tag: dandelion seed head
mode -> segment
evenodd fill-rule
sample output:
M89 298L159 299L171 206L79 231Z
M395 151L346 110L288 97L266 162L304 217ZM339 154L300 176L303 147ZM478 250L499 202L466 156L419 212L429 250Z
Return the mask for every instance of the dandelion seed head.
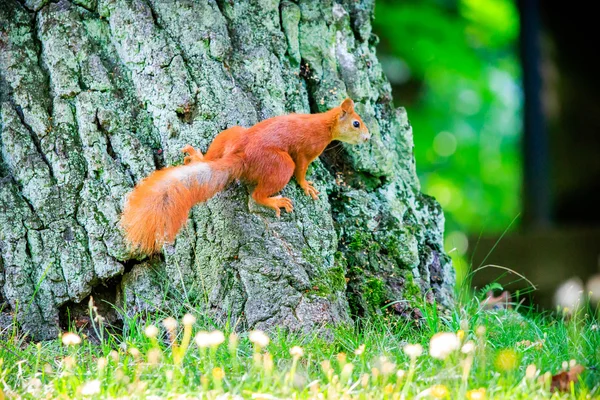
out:
M146 327L144 331L145 335L149 338L153 338L157 337L159 332L158 328L154 325L150 325Z
M76 364L74 358L70 356L66 356L63 360L63 365L64 365L66 369L72 369L75 365Z
M472 341L468 341L462 346L461 351L461 352L465 354L469 354L473 352L475 349L475 343Z
M211 338L209 333L205 331L199 331L195 336L194 340L199 348L206 348L210 346L211 344Z
M440 332L432 336L430 343L429 354L434 358L442 360L446 358L450 354L459 348L460 344L460 340L456 334L449 332Z
M165 371L165 376L168 381L172 381L173 380L174 372L171 368L170 370ZM202 376L205 377L205 376L206 375Z
M168 330L170 331L174 331L177 327L177 322L174 318L170 317L168 317L162 321L163 326Z
M365 350L366 347L365 344L361 344L354 352L355 355L359 356L363 354Z
M98 380L91 380L93 381L86 382L81 388L81 395L86 396L93 396L99 394L101 391L101 382Z
M419 344L406 344L403 349L404 353L410 357L411 358L415 358L419 357L422 353L423 351L423 347Z
M128 352L132 356L136 359L138 359L140 355L140 351L136 348L135 347L131 347Z
M382 364L381 369L382 374L385 376L391 375L394 371L396 367L396 366L394 363L387 361Z
M80 336L75 333L71 332L67 332L62 335L62 341L63 345L68 346L80 345L81 341L82 341Z
M101 371L105 369L108 363L108 362L107 358L103 357L99 357L97 361L97 367L99 371Z
M229 348L232 350L236 349L238 345L239 341L239 338L237 334L235 333L231 333L229 336Z
M263 356L263 365L265 369L267 372L271 372L272 371L274 367L274 363L273 358L271 354L267 352Z
M191 326L195 324L196 320L196 318L192 315L188 313L189 314L185 314L182 320L182 324L185 326Z
M249 333L249 339L252 343L261 348L265 347L269 344L270 340L268 336L262 331L258 330L254 330Z
M290 349L290 355L295 358L301 358L304 354L304 350L301 348L303 347L295 346Z
M531 364L527 366L525 374L526 379L531 380L533 380L535 377L537 373L537 369L535 365L536 364Z
M225 341L225 337L223 333L223 332L216 330L209 333L209 345L212 347L216 347L223 343Z
M371 369L371 374L374 380L375 378L375 380L379 377L380 373L380 370L378 368L374 367L372 368Z
M160 349L158 348L151 348L147 353L147 360L150 365L156 365L160 363L160 361L162 354Z
M351 375L354 368L354 365L351 363L346 363L342 369L341 374L343 381L347 381Z
M368 386L370 377L369 374L364 373L361 377L360 383L363 388L369 387Z

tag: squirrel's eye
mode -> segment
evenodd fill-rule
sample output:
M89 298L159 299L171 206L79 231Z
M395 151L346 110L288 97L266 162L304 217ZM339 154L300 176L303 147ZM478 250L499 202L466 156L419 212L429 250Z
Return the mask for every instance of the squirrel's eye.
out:
M353 120L353 126L356 128L360 127L360 122L355 120L354 122Z

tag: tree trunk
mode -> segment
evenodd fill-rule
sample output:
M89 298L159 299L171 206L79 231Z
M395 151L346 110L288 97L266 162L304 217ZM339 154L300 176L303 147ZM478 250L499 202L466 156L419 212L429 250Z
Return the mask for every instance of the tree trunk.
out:
M0 283L4 300L10 305L23 329L40 340L57 336L63 311L97 292L129 313L191 304L220 321L228 319L239 327L265 329L277 325L296 330L350 321L351 316L362 316L383 311L418 318L413 300L420 297L447 307L452 301L453 269L442 247L443 215L435 200L420 193L415 171L412 134L404 109L393 109L390 87L375 55L376 37L370 32L374 1L176 0L2 0L0 6ZM314 202L292 180L282 192L295 202L294 212L275 219L273 211L253 204L246 186L235 183L207 203L194 207L187 225L172 245L167 245L159 258L135 259L126 249L118 223L124 199L135 183L157 168L183 162L179 150L188 142L204 151L218 132L234 125L250 126L263 119L290 112L321 112L338 105L348 95L374 136L365 146L350 146L334 143L307 173L322 195Z

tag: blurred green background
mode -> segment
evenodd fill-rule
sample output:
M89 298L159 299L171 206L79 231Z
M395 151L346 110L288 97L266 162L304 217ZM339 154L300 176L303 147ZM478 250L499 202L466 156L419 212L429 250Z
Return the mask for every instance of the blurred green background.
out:
M508 0L438 0L400 1L376 0L374 31L380 39L378 54L386 74L392 85L395 104L406 108L413 127L417 168L423 191L435 197L443 207L446 217L446 249L453 258L459 283L467 270L470 236L497 234L518 228L521 209L522 162L521 150L523 101L519 52L519 15L515 2Z

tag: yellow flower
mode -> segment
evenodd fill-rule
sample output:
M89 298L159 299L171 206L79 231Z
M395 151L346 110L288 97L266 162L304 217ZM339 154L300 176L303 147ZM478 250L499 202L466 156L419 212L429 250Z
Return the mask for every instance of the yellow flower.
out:
M485 400L486 396L486 389L484 388L481 388L477 389L471 390L466 393L466 396L468 400Z
M212 371L212 375L215 380L221 380L224 378L225 374L225 373L223 369L219 367L215 367Z
M449 391L447 387L444 385L438 384L431 387L431 392L430 392L433 397L439 399L445 398L449 395Z
M464 339L465 335L465 334L464 330L460 329L459 329L456 334L459 340L462 341Z
M517 356L514 351L509 349L505 349L500 351L497 356L495 364L497 368L504 371L508 371L512 370L516 367L517 363Z
M81 343L81 339L80 336L75 333L69 332L67 332L62 335L62 341L63 345L68 346L77 345Z
M389 395L393 393L394 386L391 384L387 384L384 388L384 394Z

